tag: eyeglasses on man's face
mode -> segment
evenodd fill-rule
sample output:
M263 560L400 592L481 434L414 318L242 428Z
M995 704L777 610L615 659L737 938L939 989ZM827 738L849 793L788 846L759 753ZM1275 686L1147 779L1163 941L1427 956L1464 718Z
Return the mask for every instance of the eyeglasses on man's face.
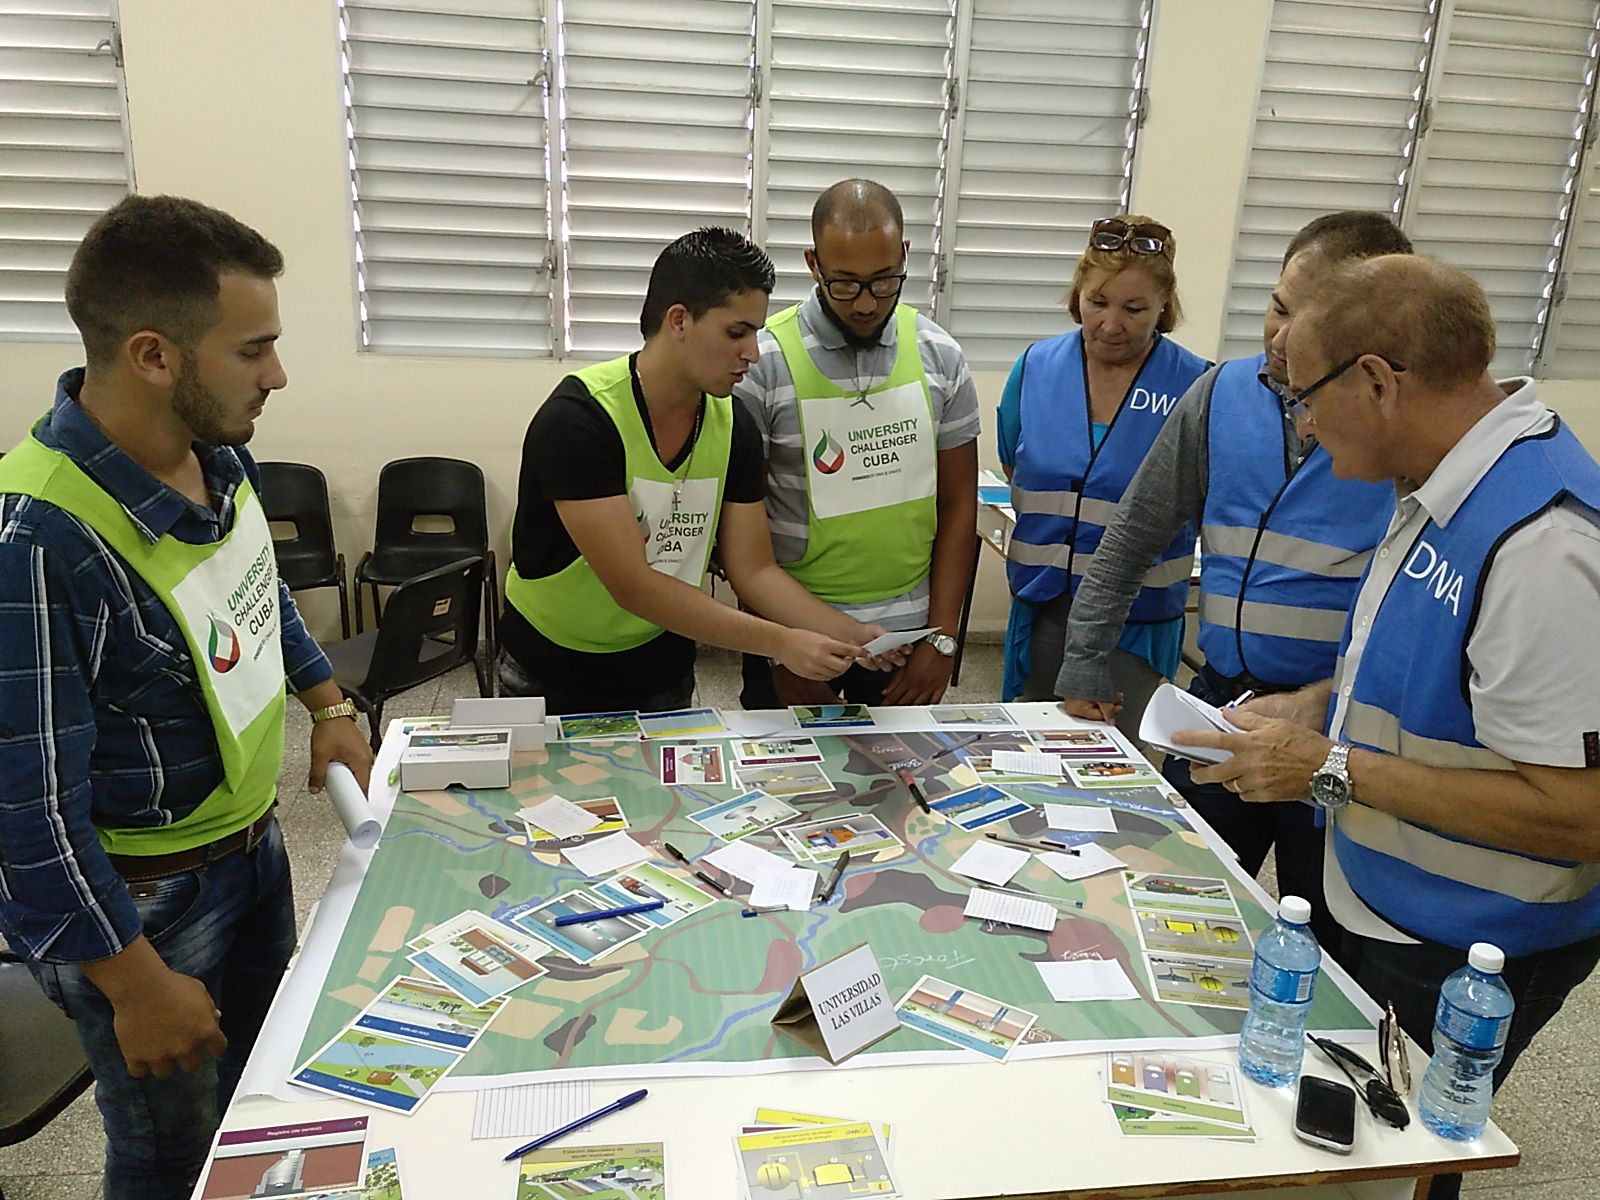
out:
M1134 254L1153 255L1164 253L1172 232L1165 226L1154 223L1133 224L1117 218L1108 218L1095 221L1091 228L1090 245L1096 250L1115 251L1125 247Z
M1379 357L1393 372L1402 373L1406 368L1385 356L1362 352L1345 359L1311 384L1288 398L1286 406L1291 416L1298 421L1310 421L1312 417L1312 407L1309 401L1312 395L1337 379L1365 357Z
M889 299L900 295L908 275L902 272L898 274L878 276L866 281L847 278L823 278L820 283L831 298L843 302L854 301L865 288L875 299Z

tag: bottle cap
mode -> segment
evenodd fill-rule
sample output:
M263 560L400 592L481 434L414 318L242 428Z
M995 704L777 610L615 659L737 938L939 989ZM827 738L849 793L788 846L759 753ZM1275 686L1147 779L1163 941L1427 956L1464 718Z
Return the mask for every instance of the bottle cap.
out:
M1469 948L1468 962L1471 967L1485 974L1498 974L1503 970L1505 959L1504 952L1495 945L1485 942L1476 942Z
M1281 898L1278 913L1279 919L1287 923L1297 925L1304 925L1309 922L1311 914L1311 907L1307 899L1290 895Z

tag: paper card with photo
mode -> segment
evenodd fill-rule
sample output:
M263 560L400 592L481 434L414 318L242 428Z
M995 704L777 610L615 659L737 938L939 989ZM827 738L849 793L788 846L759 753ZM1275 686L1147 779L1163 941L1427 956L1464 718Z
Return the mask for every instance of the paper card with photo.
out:
M583 964L594 962L617 948L638 938L658 927L640 914L607 918L557 927L554 922L558 917L606 910L618 906L589 889L576 889L546 902L515 906L508 913L508 919L520 929L526 930L574 961Z
M1019 724L1003 706L995 705L961 704L957 705L931 705L927 712L938 725L950 727L1018 728Z
M611 712L562 715L557 717L560 740L567 741L621 739L640 739L643 735L637 711L623 710Z
M470 1049L501 1009L503 998L496 998L481 1006L467 1003L449 989L431 979L400 977L391 982L352 1022L352 1027L389 1036L463 1052Z
M1150 952L1143 956L1158 1001L1246 1011L1249 1006L1249 980L1251 965L1249 960L1229 960L1179 956Z
M550 952L545 943L478 914L480 920L459 931L433 941L407 956L411 962L473 1005L481 1005L547 973L536 959Z
M790 738L740 739L733 741L732 750L739 767L771 765L795 762L822 762L824 755L814 739L807 737Z
M349 1027L307 1060L289 1079L292 1083L379 1108L407 1114L413 1112L463 1057L460 1053L435 1046L428 1046Z
M854 703L791 706L790 711L799 727L803 729L820 729L862 727L870 727L876 723L868 706Z
M900 847L902 843L881 820L867 813L855 813L834 818L779 826L777 831L781 840L802 862L831 863L847 850L854 856Z
M731 799L688 814L688 819L713 835L725 841L733 841L800 817L800 812L782 800L761 791L751 791Z
M925 974L898 1002L896 1010L903 1024L942 1041L976 1052L994 1061L1004 1061L1037 1021L1037 1015Z
M667 927L715 903L716 897L707 894L683 877L650 863L644 863L620 872L608 879L593 885L591 890L614 908L656 900L664 901L664 908L633 915L659 928Z
M738 1134L735 1139L741 1193L748 1197L801 1196L799 1181L808 1181L804 1200L885 1200L902 1195L894 1179L889 1157L873 1125L865 1121L834 1125L811 1125Z
M645 738L707 736L727 733L726 726L719 712L714 708L706 707L653 713L639 713L639 721Z
M787 799L803 796L831 793L835 786L819 763L790 763L765 766L740 767L737 772L739 785L747 791L761 791L771 796Z
M1133 1105L1177 1116L1192 1117L1232 1126L1236 1132L1250 1128L1245 1102L1245 1089L1241 1087L1236 1065L1225 1061L1198 1058L1162 1051L1114 1051L1106 1055L1105 1077L1107 1102Z
M1093 759L1127 757L1127 752L1108 730L1092 728L1073 728L1053 730L1037 730L1030 733L1040 752Z
M595 1200L667 1200L664 1143L647 1143L592 1145L551 1145L531 1151L518 1159L516 1200L574 1200L579 1197L591 1197Z
M1173 873L1127 871L1123 881L1129 895L1130 908L1144 908L1185 915L1238 919L1239 909L1228 882L1221 878L1185 876Z
M1159 786L1163 778L1151 767L1144 763L1129 759L1081 759L1068 757L1064 762L1071 782L1079 787L1100 789L1109 788Z
M366 1138L369 1117L360 1116L220 1132L217 1136L197 1200L250 1200L256 1196L311 1197L326 1192L360 1192L367 1174Z
M722 745L715 743L675 744L662 744L659 749L659 776L663 784L669 786L720 786L729 782Z
M594 799L573 801L575 805L599 818L599 823L583 833L572 838L564 838L522 820L529 841L534 843L549 842L573 843L590 840L629 828L629 821L617 798L613 796Z
M986 784L945 796L930 802L930 808L944 816L963 830L975 830L1030 811L1032 806L991 785Z

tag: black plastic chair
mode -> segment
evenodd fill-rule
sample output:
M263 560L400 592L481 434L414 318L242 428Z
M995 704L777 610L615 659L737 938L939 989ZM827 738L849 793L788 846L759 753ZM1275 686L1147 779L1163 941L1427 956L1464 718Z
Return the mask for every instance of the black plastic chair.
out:
M376 751L380 743L383 706L388 699L470 661L475 666L481 696L492 696L489 669L476 653L479 625L479 603L484 581L484 559L474 555L403 581L390 595L381 626L326 648L337 683L369 720L371 744Z
M378 587L396 585L448 563L473 555L484 558L484 628L490 664L498 653L498 612L499 590L496 557L489 544L484 478L481 469L471 462L441 457L417 457L392 461L384 466L379 477L374 548L360 559L354 572L357 592L355 615L357 634L363 630L362 584L371 587L375 626L383 618ZM418 529L418 523L430 520L449 520L451 528L440 533Z
M44 995L28 969L13 953L0 949L0 1147L16 1144L39 1132L86 1090L93 1079L72 1022Z
M292 592L334 586L338 588L342 634L346 640L351 636L350 612L345 559L335 548L326 480L322 472L314 466L290 462L261 462L262 502L268 522L292 524L295 532L290 538L274 538L274 552L280 574Z

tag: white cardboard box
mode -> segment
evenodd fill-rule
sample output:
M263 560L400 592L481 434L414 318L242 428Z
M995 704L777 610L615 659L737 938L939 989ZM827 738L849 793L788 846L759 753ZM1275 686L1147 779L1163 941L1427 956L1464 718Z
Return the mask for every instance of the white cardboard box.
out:
M513 697L485 698L467 697L454 700L451 724L452 729L484 727L510 728L513 734L512 749L514 753L543 749L546 739L546 705L544 697Z
M438 730L419 730L411 734L409 742L400 759L400 786L405 791L440 790L454 785L469 789L509 788L511 771L512 731L504 727Z

